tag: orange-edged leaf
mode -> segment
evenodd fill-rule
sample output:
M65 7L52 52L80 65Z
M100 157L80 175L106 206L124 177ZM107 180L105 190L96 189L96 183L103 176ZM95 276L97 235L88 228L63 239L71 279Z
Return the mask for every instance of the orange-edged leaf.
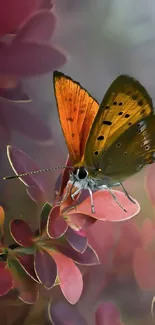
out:
M63 133L65 138L69 153L70 158L74 166L82 164L83 158L88 137L95 117L98 111L99 106L95 99L91 97L91 95L78 83L72 80L70 77L66 76L62 73L55 71L54 74L54 88L57 105L59 117Z
M0 206L0 227L3 226L5 217L5 213L3 208L4 207Z

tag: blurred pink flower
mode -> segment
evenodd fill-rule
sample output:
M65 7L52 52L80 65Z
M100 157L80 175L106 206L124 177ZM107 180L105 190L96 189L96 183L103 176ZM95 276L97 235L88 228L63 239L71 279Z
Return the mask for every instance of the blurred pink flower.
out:
M51 140L52 136L51 131L41 120L21 107L9 105L8 102L21 103L27 103L31 101L28 95L24 91L20 78L48 72L60 66L66 62L66 57L61 50L58 49L54 46L49 44L49 40L52 36L56 26L56 18L54 14L48 10L40 10L28 18L18 29L17 34L12 37L10 41L2 40L0 44L0 96L3 100L0 105L0 121L1 145L3 146L11 142L11 136L12 128L23 134L36 140L42 141Z
M10 33L15 33L20 24L26 19L29 15L40 7L44 5L44 0L21 0L23 1L17 0L6 0L0 3L0 35L4 35Z
M63 325L67 324L74 325L86 325L88 324L85 319L83 315L79 312L77 308L69 305L60 301L61 302L53 303L52 300L49 304L48 311L48 315L50 320L53 325ZM94 325L123 325L122 321L121 320L120 312L116 304L112 301L108 301L101 303L97 308L97 309L95 313L95 318Z
M10 43L1 42L0 53L0 74L5 75L17 76L24 77L28 77L52 71L62 65L66 62L66 57L63 52L47 42L54 30L56 17L52 13L47 10L41 11L34 15L30 17L28 21L23 24L16 35ZM49 27L53 27L49 30Z

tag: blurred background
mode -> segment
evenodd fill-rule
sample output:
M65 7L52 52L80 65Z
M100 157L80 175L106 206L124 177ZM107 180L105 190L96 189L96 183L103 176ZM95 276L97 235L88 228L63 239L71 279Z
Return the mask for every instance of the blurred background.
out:
M100 102L112 81L120 74L127 74L136 78L145 86L154 101L155 95L155 6L154 0L95 0L78 1L74 0L54 0L51 7L51 1L40 1L39 5L33 7L24 19L41 7L50 9L56 17L56 24L52 35L48 42L62 51L66 58L66 63L60 65L56 64L56 69L60 70L79 82L85 88ZM143 241L149 238L154 229L155 221L155 214L153 205L149 199L145 187L146 169L127 180L124 184L128 192L140 203L141 211L134 219L119 227L121 233L119 243L116 248L115 243L108 238L115 238L118 230L118 226L109 226L97 222L88 233L91 242L101 258L102 265L83 269L85 284L83 294L78 304L77 308L84 316L89 325L95 324L93 316L99 302L106 300L113 300L119 306L122 318L122 323L127 324L152 325L153 321L151 317L151 304L155 291L155 254L144 258L142 253L138 260L139 269L133 267L133 256L140 236ZM1 113L0 168L0 176L11 175L13 174L6 155L6 144L11 144L24 151L32 157L40 168L57 167L65 164L67 154L67 150L58 118L55 100L53 92L53 82L52 69L48 72L35 74L34 76L21 75L20 80L25 93L33 101L27 102L10 101L1 96L0 101ZM21 212L35 230L40 209L27 195L24 184L17 180L0 182L1 194L0 201L6 212L7 222L12 218L18 218ZM16 310L14 318L5 315L3 324L19 324L32 325L47 324L46 308L50 296L54 301L62 298L59 288L55 288L48 293L43 290L38 301L35 306L26 306L18 301L12 308L12 301L16 302L16 297L6 297L0 299L0 309L4 311L7 305L7 314L9 309ZM43 174L52 200L54 195L54 186L59 175L58 171ZM49 131L44 133L44 128L39 123L35 124L35 118L43 122ZM152 167L152 183L155 178L155 167ZM5 34L16 34L17 26L14 30L10 30ZM11 16L10 4L8 0L8 12ZM141 244L140 249L145 251L146 246ZM149 266L146 271L146 259ZM32 61L36 59L32 56ZM22 123L22 128L18 126ZM19 319L19 309L21 314Z

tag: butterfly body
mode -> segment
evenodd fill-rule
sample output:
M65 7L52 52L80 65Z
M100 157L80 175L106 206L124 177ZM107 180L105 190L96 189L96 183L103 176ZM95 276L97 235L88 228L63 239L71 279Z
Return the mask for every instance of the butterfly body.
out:
M99 189L107 188L109 191L111 187L119 184L128 177L134 174L147 165L155 161L155 117L153 113L153 106L151 98L145 88L136 80L129 76L123 75L116 78L107 91L100 105L96 101L81 85L70 78L59 72L54 72L54 88L60 122L64 135L68 149L70 158L74 168L73 174L71 173L70 180L79 190L86 189L90 192Z

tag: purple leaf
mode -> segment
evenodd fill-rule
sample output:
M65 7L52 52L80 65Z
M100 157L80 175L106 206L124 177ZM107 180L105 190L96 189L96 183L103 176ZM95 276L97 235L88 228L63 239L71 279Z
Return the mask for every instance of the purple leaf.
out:
M47 225L47 232L49 236L49 237L54 238L60 238L66 231L68 227L67 224L60 214L60 207L59 205L55 205L52 209L49 214Z
M41 204L46 202L47 200L45 195L43 191L37 186L38 187L28 186L26 190L28 195L29 195L29 196L35 203L39 203Z
M75 250L70 246L66 244L61 244L60 242L56 242L58 243L55 243L55 246L61 253L74 260L76 263L86 265L94 265L99 264L99 259L96 253L90 245L87 246L86 250L82 253L79 252Z
M33 233L30 228L28 224L24 221L20 219L12 219L10 223L10 231L12 236L17 243L21 246L25 247L29 247L33 245Z
M35 281L39 283L40 283L36 275L34 268L34 255L30 254L28 255L24 255L18 256L18 261L27 274Z
M95 319L96 317L96 325L107 325L105 324L112 325L122 325L122 323L120 317L120 313L118 308L116 304L110 301L111 302L105 302L101 304L98 308L96 312Z
M26 41L30 40L39 41L48 41L51 37L52 36L55 29L56 23L56 18L54 14L48 10L40 10L28 19L21 27L13 41L13 42L20 41Z
M39 170L38 166L35 163L32 158L18 148L12 146L8 146L7 148L7 152L10 164L16 174L20 174ZM43 192L47 190L45 188L46 186L43 175L38 173L39 174L34 174L21 177L20 178L21 181L24 182L25 185L35 187L39 187L38 191L40 190L44 191Z
M82 253L84 252L86 248L88 243L87 239L88 238L79 234L81 233L78 233L78 232L74 230L69 227L66 233L65 232L65 237L70 245L76 250Z
M75 306L72 306L66 303L61 302L53 303L52 300L49 304L48 308L48 312L49 318L52 324L55 325L87 325L86 321L85 320L81 314L80 314Z
M28 41L20 42L16 41L10 45L5 45L1 46L0 55L0 74L6 74L16 76L24 77L28 77L42 74L47 73L54 70L58 68L66 63L66 55L60 50L53 46L46 43Z
M36 250L35 257L35 269L37 276L39 280L47 289L51 289L53 286L55 282L57 275L57 266L52 256L46 251L42 249L37 248Z

